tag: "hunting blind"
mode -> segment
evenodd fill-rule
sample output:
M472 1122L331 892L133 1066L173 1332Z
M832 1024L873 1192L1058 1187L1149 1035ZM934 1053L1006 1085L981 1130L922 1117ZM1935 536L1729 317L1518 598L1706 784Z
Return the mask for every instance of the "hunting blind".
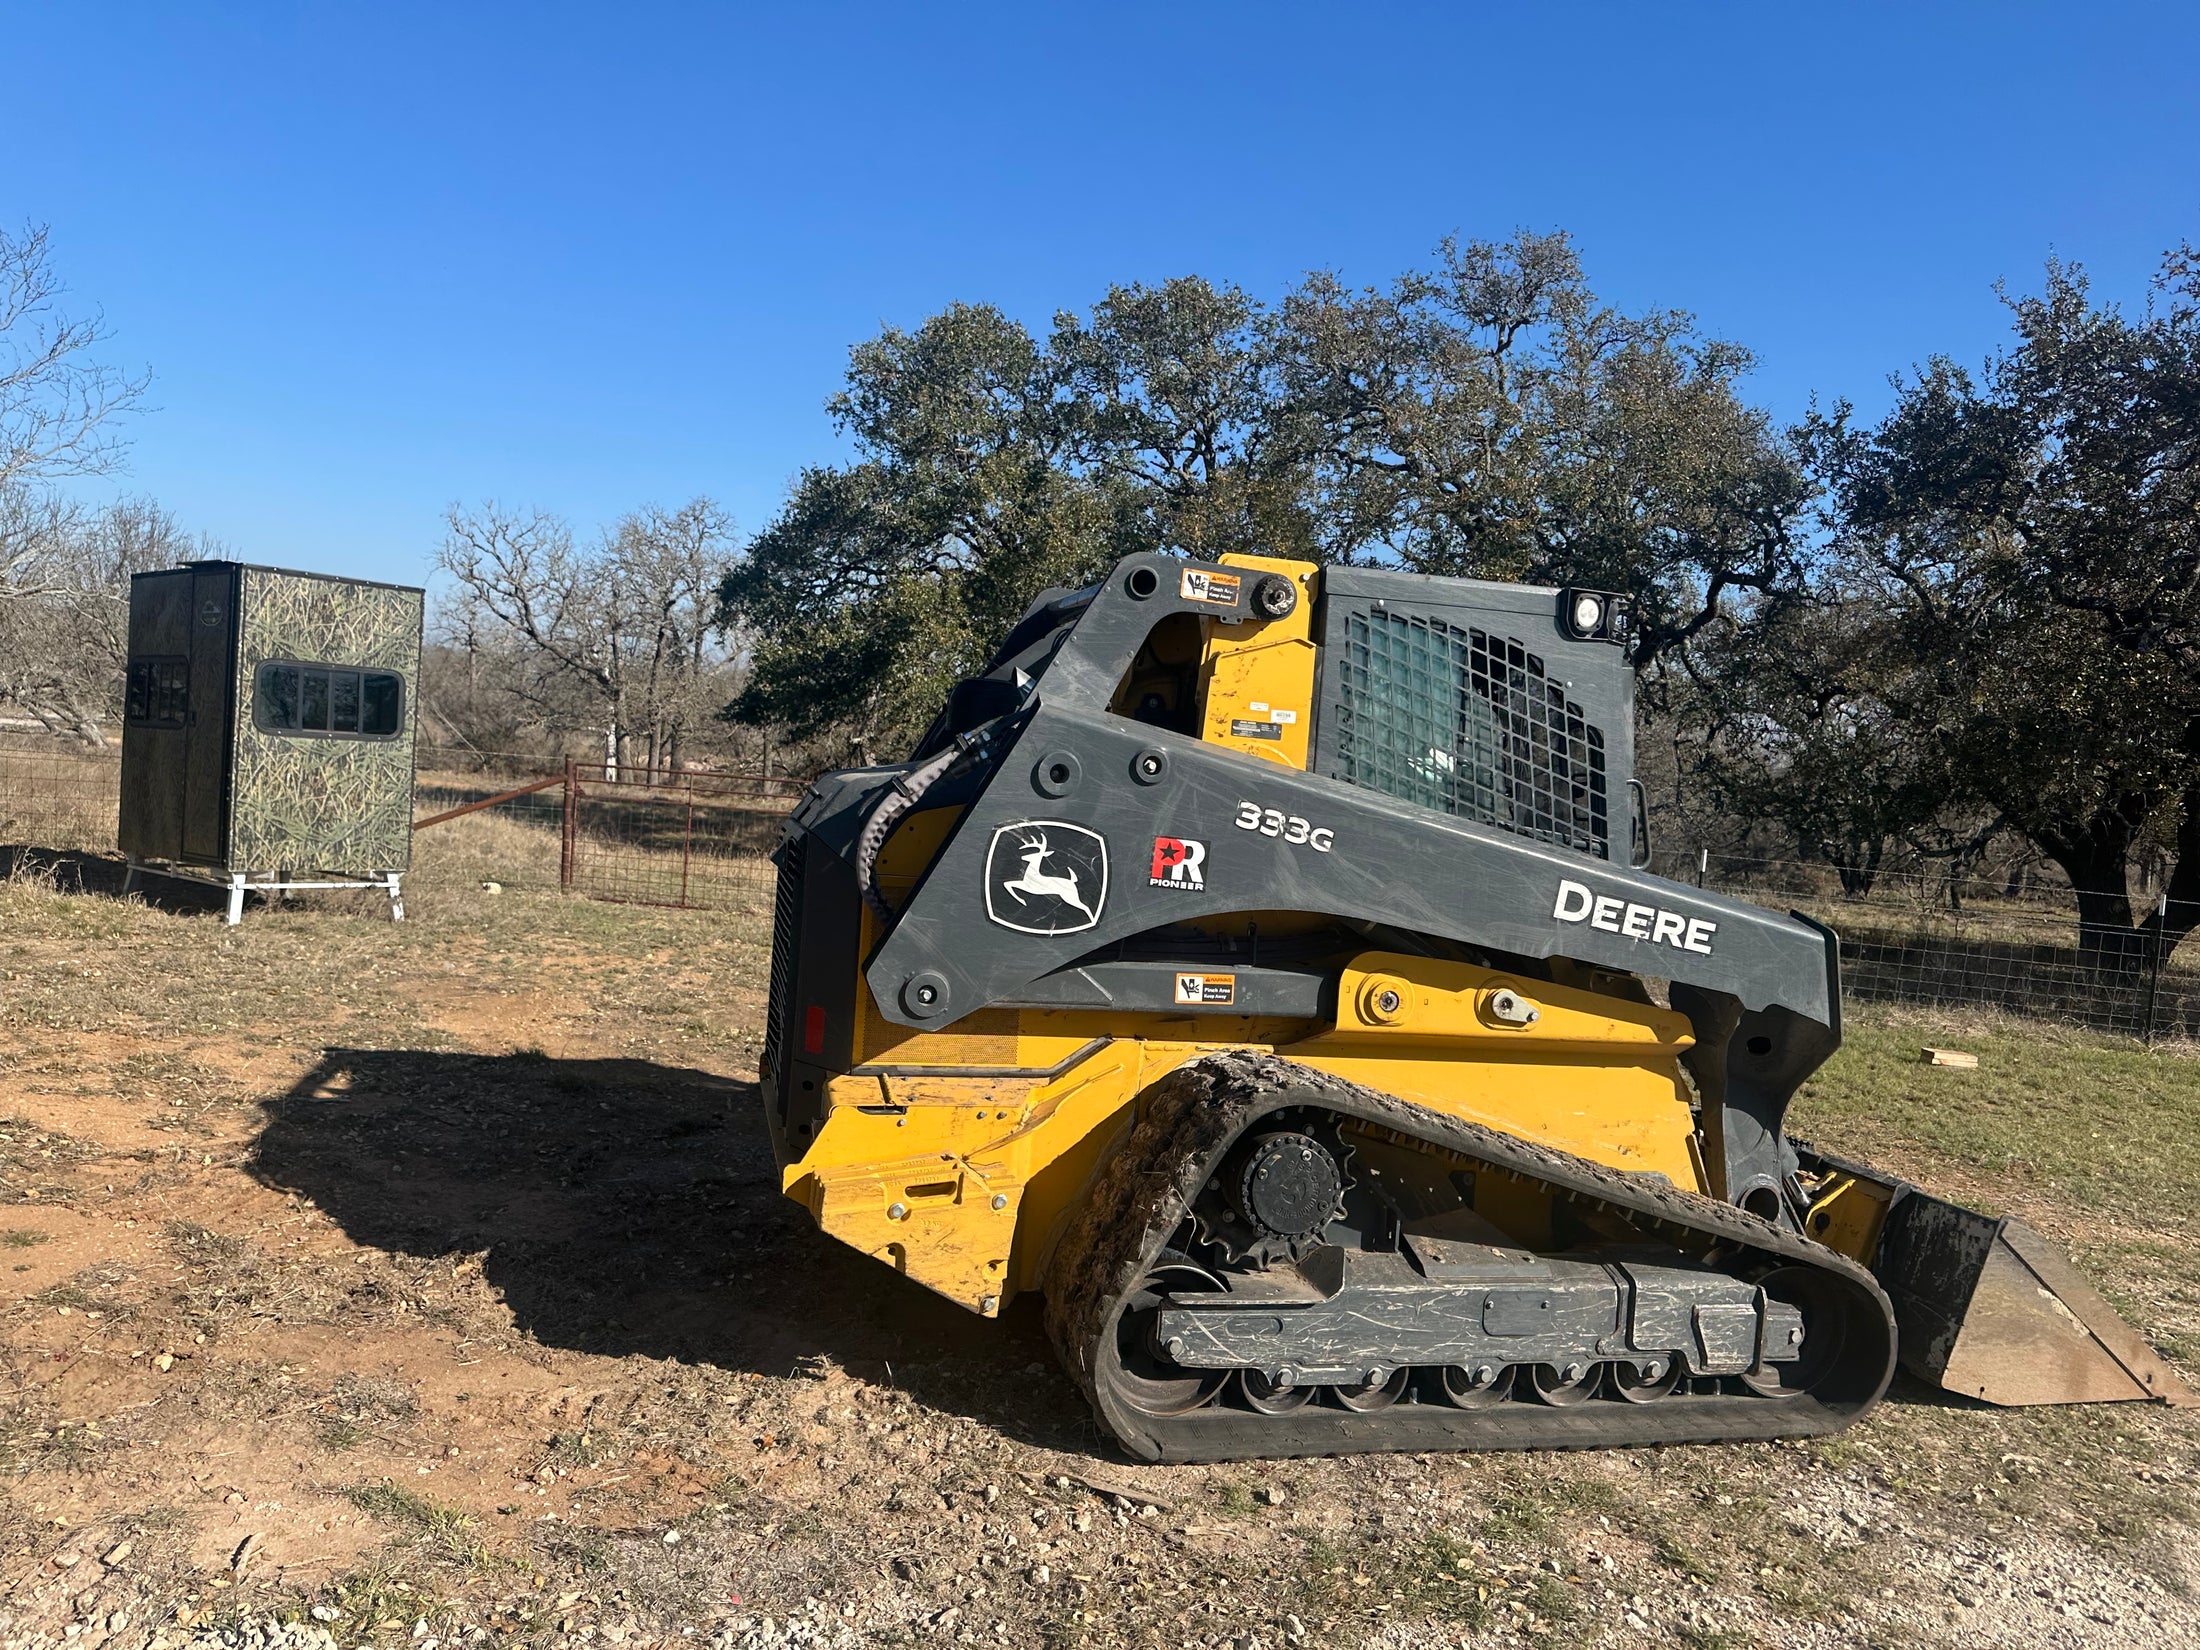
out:
M402 918L400 878L409 867L415 730L424 592L416 588L212 560L132 577L119 839L132 869L219 883L230 893L229 922L238 922L246 890L369 886L387 889L394 918Z

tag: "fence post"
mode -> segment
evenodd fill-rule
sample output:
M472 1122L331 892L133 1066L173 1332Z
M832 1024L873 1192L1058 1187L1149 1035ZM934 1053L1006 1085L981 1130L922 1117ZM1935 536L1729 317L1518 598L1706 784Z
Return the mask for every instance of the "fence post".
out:
M695 790L691 783L687 788L683 840L680 908L687 909L689 901L689 882L694 819L694 806Z
M562 892L569 892L574 880L578 793L577 760L569 755L566 761L561 842L560 888Z
M2164 939L2166 932L2168 899L2166 891L2159 898L2156 911L2157 919L2151 963L2144 1038L2145 1046L2151 1048L2154 1044L2159 995L2160 977L2164 959Z

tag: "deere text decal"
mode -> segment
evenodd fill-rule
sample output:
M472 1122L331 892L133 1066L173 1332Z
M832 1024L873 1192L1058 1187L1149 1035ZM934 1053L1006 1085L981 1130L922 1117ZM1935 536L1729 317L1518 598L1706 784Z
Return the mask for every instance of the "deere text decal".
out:
M1599 895L1582 883L1564 879L1559 885L1553 919L1569 923L1586 923L1593 928L1634 939L1645 940L1704 955L1712 954L1712 937L1718 928L1715 922L1605 895Z

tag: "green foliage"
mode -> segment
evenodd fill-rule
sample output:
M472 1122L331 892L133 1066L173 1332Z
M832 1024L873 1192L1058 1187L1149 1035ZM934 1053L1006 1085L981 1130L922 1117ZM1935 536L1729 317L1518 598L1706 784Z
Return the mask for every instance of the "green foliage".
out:
M1966 821L1965 805L1937 748L1918 739L1887 696L1888 678L1902 669L1871 606L1859 601L1787 597L1759 602L1748 623L1719 627L1696 650L1701 672L1669 693L1666 703L1695 727L1697 771L1713 805L1735 818L1774 825L1804 852L1836 867L1848 895L1868 894L1892 844Z
M1425 571L1596 584L1635 595L1647 658L1684 644L1731 589L1768 587L1788 569L1804 483L1764 421L1736 393L1747 352L1700 336L1683 314L1629 318L1595 302L1565 237L1522 234L1506 245L1445 243L1436 271L1403 275L1386 290L1351 291L1330 275L1311 276L1274 308L1196 277L1112 289L1086 316L1062 313L1044 341L990 306L953 305L912 333L891 328L853 350L846 388L829 405L858 452L851 465L811 470L721 589L722 616L749 638L753 674L727 714L810 738L837 732L860 759L889 754L928 720L955 679L973 673L1041 591L1087 582L1123 554L1158 548L1204 558L1237 551L1394 563Z
M1314 276L1283 301L1279 328L1287 422L1298 449L1315 465L1333 554L1374 553L1418 571L1555 584L1578 583L1629 593L1638 617L1637 659L1647 663L1683 645L1708 624L1730 591L1773 589L1796 572L1796 530L1809 497L1807 483L1763 414L1742 401L1737 387L1752 358L1741 346L1701 335L1690 315L1670 310L1630 318L1595 299L1567 236L1521 233L1506 243L1445 241L1436 270L1404 274L1386 291L1350 292L1329 276Z
M1819 597L1845 603L1868 637L1866 670L1826 669L1819 682L1835 695L1864 691L1947 788L2006 820L2071 876L2094 946L2132 925L2124 884L2130 853L2148 825L2182 817L2172 931L2181 935L2200 914L2200 607L2200 269L2190 248L2164 262L2156 303L2136 319L2092 299L2083 271L2051 262L2040 295L2008 300L2015 341L1976 376L1943 357L1900 385L1896 406L1874 427L1857 427L1846 405L1812 417L1796 436L1823 493L1831 563Z
M808 470L781 516L759 537L720 591L726 612L753 637L751 682L730 709L736 720L778 724L800 739L842 727L860 757L922 725L954 680L973 671L1040 589L1085 580L1134 545L1131 503L1119 481L1079 462L1081 412L1066 390L1069 366L996 309L958 304L910 334L891 329L853 351L847 388L830 403L835 420L854 438L862 458L849 468Z

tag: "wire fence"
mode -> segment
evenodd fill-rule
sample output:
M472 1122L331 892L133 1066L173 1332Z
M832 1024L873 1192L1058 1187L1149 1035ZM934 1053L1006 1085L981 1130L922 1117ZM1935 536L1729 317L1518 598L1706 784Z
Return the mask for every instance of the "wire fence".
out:
M555 773L449 771L454 753L428 747L420 752L415 793L415 829L462 829L506 870L500 880L523 885L551 881L564 892L604 901L750 914L767 920L774 875L769 859L800 782L690 768L670 769L569 761Z
M34 845L58 850L99 853L115 850L120 784L120 750L88 751L45 737L0 731L0 844Z
M569 764L565 788L567 825L560 885L585 897L672 907L769 913L775 874L769 860L793 799L774 783L742 776Z
M1844 889L1838 870L1824 863L1697 854L1658 865L1671 878L1779 909L1798 909L1841 934L1843 995L1852 1000L2008 1013L2145 1039L2200 1039L2200 938L2178 946L2168 938L2181 914L2144 889L2134 890L2125 921L2084 923L2073 891L2038 875L1960 876L1926 868L1879 872L1866 892ZM508 886L557 889L576 897L725 913L762 928L769 922L774 874L769 857L801 783L780 777L569 762L558 768L532 756L422 746L416 755L415 827L436 832L436 861L445 873ZM51 740L0 732L0 846L115 854L119 782L118 753L75 750Z
M1683 862L1658 864L1663 875L1779 909L1795 909L1835 929L1840 939L1844 997L1933 1008L1984 1010L2059 1021L2144 1040L2200 1038L2200 938L2179 946L2171 936L2197 914L2141 886L2121 896L2122 920L2083 921L2076 891L2032 866L1988 876L1943 868L1902 868L1877 872L1862 892L1844 888L1839 869L1821 862L1699 854Z

